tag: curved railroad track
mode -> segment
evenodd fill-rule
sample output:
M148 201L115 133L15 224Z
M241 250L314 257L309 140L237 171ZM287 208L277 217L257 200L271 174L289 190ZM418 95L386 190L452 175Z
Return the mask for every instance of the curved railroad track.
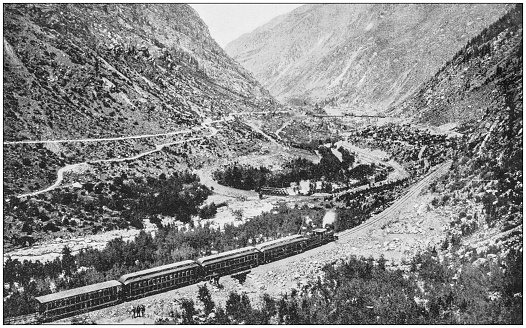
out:
M389 207L378 215L356 227L349 230L344 231L338 234L339 239L345 239L358 232L368 228L387 217L398 210L402 207L413 197L417 195L426 187L436 179L446 173L449 169L453 161L450 160L434 168L433 172L429 173L421 180L415 185L403 196L397 200Z

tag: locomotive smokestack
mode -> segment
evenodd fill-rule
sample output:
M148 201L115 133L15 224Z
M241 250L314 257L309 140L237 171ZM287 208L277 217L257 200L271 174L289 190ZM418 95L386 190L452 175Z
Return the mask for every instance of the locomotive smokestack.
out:
M323 221L322 226L325 227L328 225L332 226L337 216L337 214L334 210L330 210L328 211L327 211L323 219Z

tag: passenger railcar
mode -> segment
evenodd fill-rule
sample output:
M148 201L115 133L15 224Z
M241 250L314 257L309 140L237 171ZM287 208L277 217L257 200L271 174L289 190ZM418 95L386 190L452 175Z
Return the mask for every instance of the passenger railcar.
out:
M200 266L191 260L180 262L157 267L123 275L119 280L123 286L123 296L125 300L131 300L182 287L197 282L200 276Z
M301 235L294 235L286 237L280 239L266 242L256 245L256 249L260 252L259 256L259 260L260 264L268 263L274 261L302 252L307 248L308 239Z
M221 276L243 271L258 266L259 257L259 253L257 249L253 247L246 247L240 249L219 253L201 258L196 261L202 268L202 278L205 280L216 279Z
M196 261L189 260L157 267L123 275L118 281L114 280L73 289L43 296L36 297L39 316L38 321L48 322L114 305L123 301L132 300L193 284L203 280L218 279L222 276L237 273L241 273L259 265L284 258L327 243L337 239L332 229L314 229L310 236L295 235L260 244L255 247L246 247L200 258Z
M40 320L45 321L52 321L109 306L119 303L122 299L122 284L118 281L112 280L106 282L95 284L38 297L35 298L38 306L38 311L40 314Z

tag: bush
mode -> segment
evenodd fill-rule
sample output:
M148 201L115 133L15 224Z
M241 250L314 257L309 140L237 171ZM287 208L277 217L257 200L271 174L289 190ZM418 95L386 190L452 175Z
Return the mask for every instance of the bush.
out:
M207 284L199 286L198 295L198 299L203 303L204 307L204 311L206 315L210 314L214 308L215 306L214 302L212 300L211 295L206 285Z
M193 300L184 298L180 301L183 310L183 314L182 316L183 320L183 324L194 324L194 321L193 316L198 313L195 309Z

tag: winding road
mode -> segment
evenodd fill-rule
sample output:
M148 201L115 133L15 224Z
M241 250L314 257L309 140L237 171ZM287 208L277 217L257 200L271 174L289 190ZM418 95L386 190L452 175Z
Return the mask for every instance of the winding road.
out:
M179 144L200 140L202 140L215 136L219 131L210 125L214 123L223 122L223 119L209 122L202 123L202 127L210 130L210 134L203 137L196 137L178 141L160 144L155 145L155 149L149 150L130 157L105 159L101 160L93 160L67 165L61 168L57 172L57 179L54 184L42 190L34 192L18 195L17 198L30 197L51 191L59 187L63 181L65 173L74 171L86 165L109 162L121 162L135 160L148 155L161 151L164 147ZM168 136L193 132L192 130L183 130L181 131L169 132L161 134L151 134L113 138L91 139L74 139L62 140L40 141L34 141L18 142L19 143L24 143L71 142L85 142L108 141L132 139L149 138L161 136ZM12 144L17 142L10 142Z
M293 122L293 119L292 119L288 121L283 123L283 124L279 129L275 131L276 136L281 140L283 139L279 136L279 135L283 129L284 129L288 126Z
M13 141L9 141L3 142L4 145L27 144L35 144L54 143L58 143L91 142L117 141L122 140L148 138L163 136L168 136L180 134L187 134L193 132L190 128L186 130L183 130L171 132L155 134L149 134L129 136L119 137L96 138L76 139L70 139L48 140L33 140Z

